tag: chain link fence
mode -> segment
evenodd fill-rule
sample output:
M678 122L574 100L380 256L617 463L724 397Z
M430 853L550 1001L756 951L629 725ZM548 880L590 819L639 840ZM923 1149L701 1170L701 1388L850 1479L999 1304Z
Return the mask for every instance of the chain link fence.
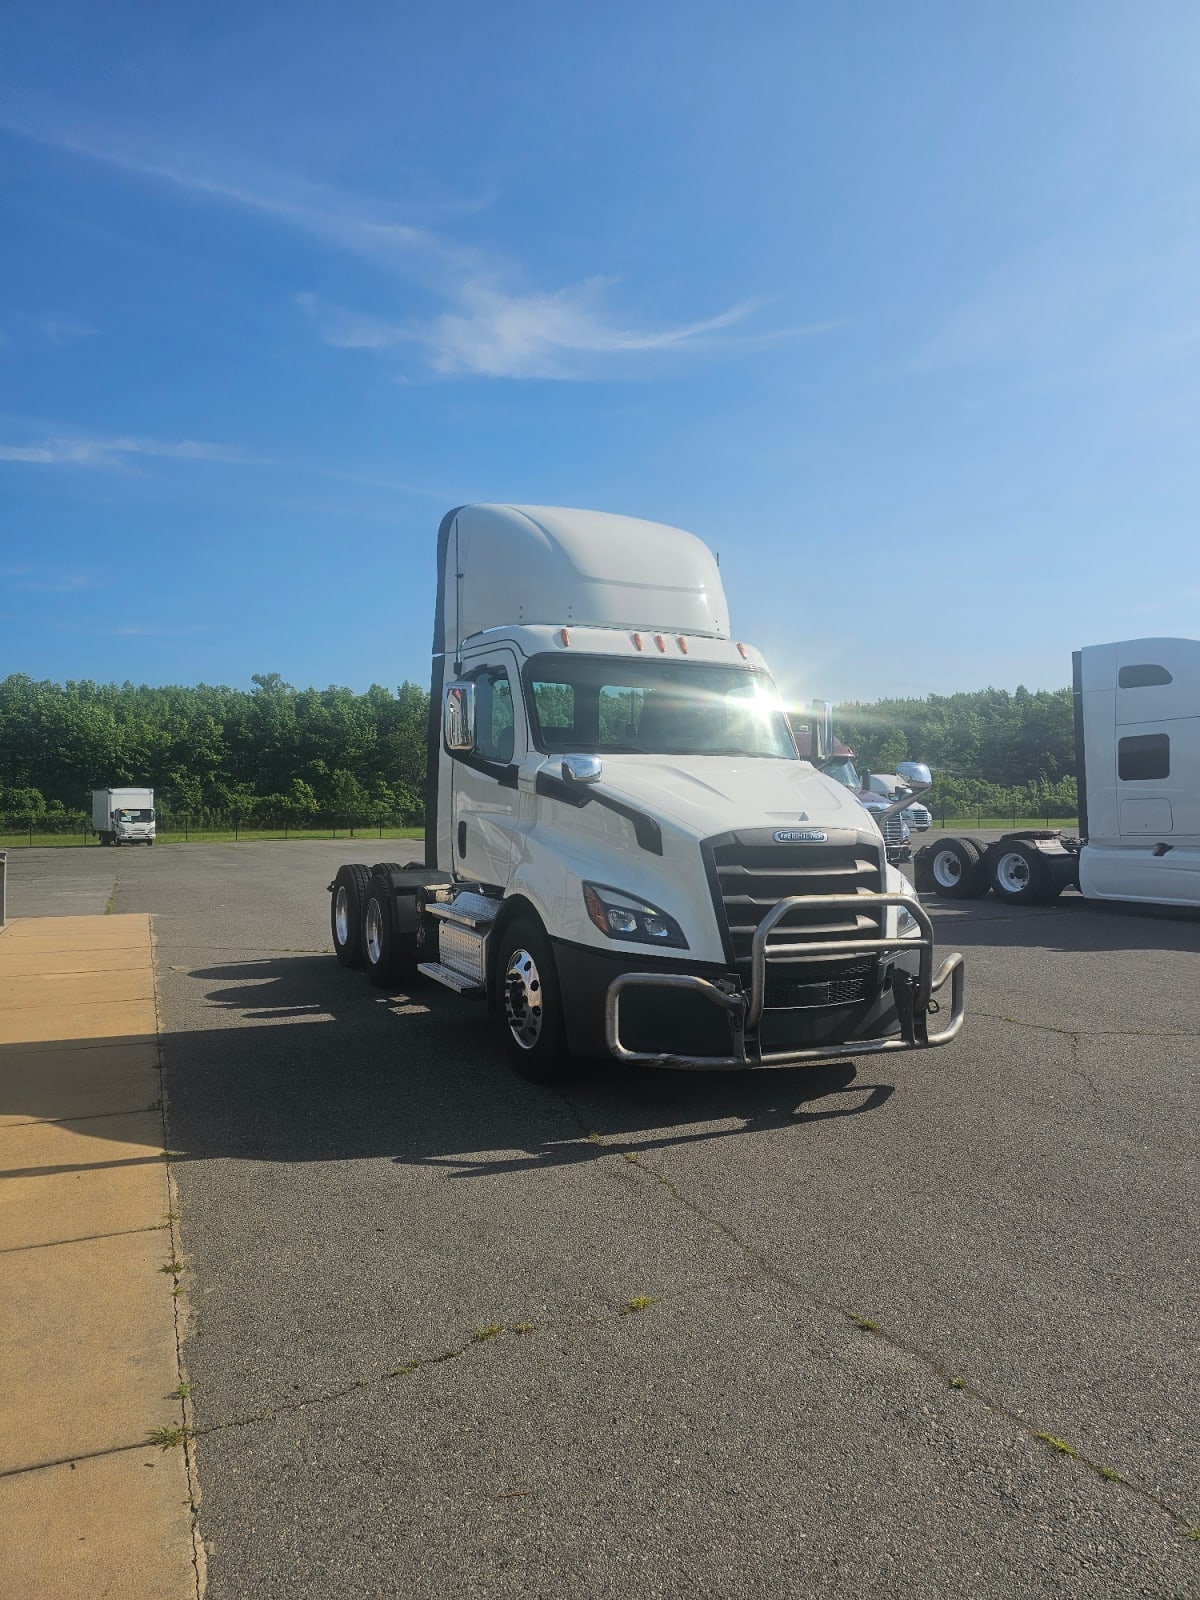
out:
M208 810L196 813L178 813L160 807L156 813L157 842L180 842L360 838L410 838L423 836L422 820L411 813L382 813L368 810L360 813L317 812L305 815L273 814L256 809L253 813ZM100 841L86 813L35 814L0 814L0 848L41 845L99 845Z

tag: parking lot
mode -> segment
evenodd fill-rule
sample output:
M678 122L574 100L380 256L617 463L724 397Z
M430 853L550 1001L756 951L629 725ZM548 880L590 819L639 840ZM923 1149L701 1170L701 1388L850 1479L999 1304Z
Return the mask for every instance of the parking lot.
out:
M209 1593L216 1600L256 1596L1193 1596L1200 1571L1197 1402L1198 919L1089 906L1072 893L1050 908L1017 911L988 902L931 904L941 946L966 953L968 1019L961 1039L943 1050L753 1075L696 1076L585 1063L559 1091L513 1077L483 1007L435 987L383 994L331 957L326 887L341 861L415 857L421 846L345 842L14 851L9 858L9 915L152 913L169 1128L180 1200L189 1323L183 1354L192 1393Z

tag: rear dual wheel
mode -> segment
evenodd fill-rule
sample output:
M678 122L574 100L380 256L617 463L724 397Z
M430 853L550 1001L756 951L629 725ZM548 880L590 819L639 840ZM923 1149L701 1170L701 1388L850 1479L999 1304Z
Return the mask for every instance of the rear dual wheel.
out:
M352 967L362 964L362 928L363 908L370 879L367 868L360 864L347 864L339 868L331 888L331 931L336 957L343 966Z
M1050 859L1032 843L1014 838L1001 840L989 850L987 865L990 887L997 898L1014 904L1044 904L1055 900L1067 880L1051 863Z
M976 898L987 892L988 878L982 850L974 840L950 837L940 840L922 850L923 866L922 876L927 878L928 886L940 896L948 898Z

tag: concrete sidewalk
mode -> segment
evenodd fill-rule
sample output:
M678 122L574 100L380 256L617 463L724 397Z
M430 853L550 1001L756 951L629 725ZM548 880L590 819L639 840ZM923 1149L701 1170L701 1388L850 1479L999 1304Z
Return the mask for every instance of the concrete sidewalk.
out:
M187 1449L149 1443L152 1432L184 1426L173 1262L177 1247L163 1134L151 933L147 915L38 918L11 922L0 934L0 1449L0 1594L8 1600L69 1596L192 1599L202 1587L202 1562L194 1531L194 1486Z

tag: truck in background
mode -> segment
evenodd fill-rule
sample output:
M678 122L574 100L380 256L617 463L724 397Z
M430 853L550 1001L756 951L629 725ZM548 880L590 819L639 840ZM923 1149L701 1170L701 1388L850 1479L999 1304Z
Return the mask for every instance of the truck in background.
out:
M887 801L906 800L907 804L900 814L913 831L928 831L932 822L932 816L928 808L915 799L915 788L911 780L902 772L879 773L867 771L862 776L863 787L869 792L878 795Z
M387 986L420 974L459 993L479 997L498 1017L511 1061L529 1079L551 1081L572 1053L690 1070L753 1068L944 1045L960 1031L964 1013L962 955L948 955L935 970L932 925L906 879L886 861L883 839L854 796L800 757L773 683L757 650L732 636L718 565L702 541L680 529L601 512L475 504L447 513L438 533L424 868L348 863L329 886L331 930L337 959ZM938 1033L929 1024L949 996Z
M855 765L855 752L830 732L822 739L820 730L822 718L831 726L832 708L827 701L816 701L788 709L788 715L794 738L802 758L812 760L821 770L854 793L859 802L874 818L885 840L888 862L894 865L904 865L912 859L910 805L903 808L892 803L895 797L869 785L870 774L860 775ZM923 787L929 787L927 771ZM816 732L816 749L814 754L814 728Z
M990 891L1011 904L1048 903L1071 885L1089 899L1200 907L1200 640L1149 638L1086 647L1073 653L1073 690L1079 813L1078 837L1051 830L1015 831L990 844L970 836L945 836L921 848L916 857L917 887L951 898L976 898Z
M92 793L92 825L102 844L118 846L124 843L143 843L153 846L156 828L153 789L140 787L95 789Z

